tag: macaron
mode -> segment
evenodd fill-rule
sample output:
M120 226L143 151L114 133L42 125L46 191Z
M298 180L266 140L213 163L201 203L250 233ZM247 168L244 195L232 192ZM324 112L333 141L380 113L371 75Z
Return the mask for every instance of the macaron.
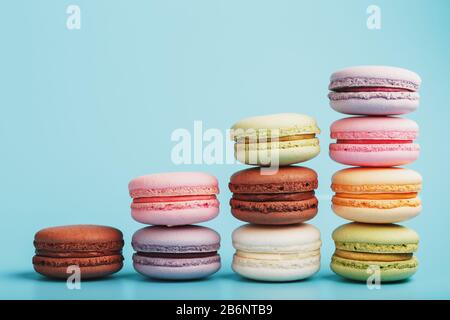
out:
M335 121L331 126L330 131L331 138L337 140L336 143L331 143L329 147L330 157L337 162L348 165L357 166L384 167L404 165L415 161L419 156L420 146L413 141L418 137L419 129L417 123L412 120L393 117L352 117Z
M335 243L336 249L331 262L331 268L336 274L349 279L361 281L366 281L370 276L379 277L379 280L385 282L402 280L410 277L417 271L418 265L418 261L412 254L418 249L419 237L415 231L399 225L390 224L384 225L379 225L355 223L351 223L339 227L333 232L332 237Z
M422 187L422 178L420 174L410 169L398 168L349 168L338 171L333 175L331 188L335 193L332 199L332 209L339 216L345 219L358 222L369 223L392 223L404 221L412 218L416 216L420 213L422 208L421 201L418 194Z
M207 277L213 274L219 270L221 266L220 257L218 253L220 245L220 237L218 233L211 229L199 226L180 226L171 228L160 226L151 226L139 230L133 235L132 242L132 246L136 252L133 256L133 265L136 271L143 275L154 278L173 280L182 280L195 279Z
M304 115L292 113L277 114L251 117L241 120L233 125L231 129L231 137L235 142L235 158L242 163L261 166L281 166L303 162L315 157L320 152L319 141L315 135L321 133L314 118Z
M414 72L401 68L385 66L358 66L341 70L336 72L331 75L329 87L331 91L328 96L330 100L330 106L335 110L344 114L365 115L396 115L405 114L416 110L419 105L419 96L418 91L421 84L421 78Z
M209 174L201 172L172 172L168 173L160 173L147 175L135 178L129 184L129 193L133 200L131 207L132 217L137 221L145 224L170 226L194 224L210 220L217 216L219 212L219 202L216 196L219 192L218 183L217 179L213 176Z
M263 281L291 281L305 279L315 274L320 268L320 251L321 243L319 230L313 226L308 224L300 224L284 226L267 226L247 224L236 229L232 235L232 239L233 247L237 250L233 258L232 267L233 271L246 278Z
M121 269L123 265L122 249L124 244L122 232L117 229L108 226L88 225L69 225L43 229L37 232L34 237L35 255L32 260L35 271L47 277L67 279L74 271L70 267L75 267L79 268L81 278L84 279L104 277L115 273Z
M236 218L243 221L258 224L280 225L287 224L294 224L312 219L317 214L318 208L318 201L315 195L315 190L318 186L317 173L313 170L305 167L293 166L279 167L276 173L268 175L263 173L261 168L251 168L237 172L231 176L229 188L233 195L230 201L231 211Z

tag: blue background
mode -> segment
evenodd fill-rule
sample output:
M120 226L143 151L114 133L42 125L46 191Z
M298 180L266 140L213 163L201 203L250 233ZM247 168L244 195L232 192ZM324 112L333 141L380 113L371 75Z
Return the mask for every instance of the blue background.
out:
M339 1L210 1L135 1L79 0L13 1L3 1L0 12L1 58L0 130L1 160L0 186L2 219L0 233L3 253L0 268L0 298L129 299L153 298L164 299L335 299L450 298L449 207L447 203L450 176L448 139L450 135L448 98L450 61L450 1L355 0ZM365 285L346 281L334 275L328 266L333 247L330 232L345 222L330 211L330 179L332 174L343 167L328 158L329 126L334 120L344 117L328 107L327 88L330 73L344 67L363 64L378 64L405 67L419 73L423 79L420 110L406 116L417 121L421 128L421 158L410 166L424 176L423 213L406 224L420 233L421 242L418 254L421 264L418 272L410 281L382 285L381 290L369 290ZM319 172L319 215L311 222L322 230L322 270L311 279L299 282L275 284L247 281L233 274L230 268L232 256L231 231L242 224L229 213L227 182L232 173L245 167L241 165L174 165L170 159L172 131L178 127L192 130L194 120L202 120L204 128L218 128L223 131L243 117L281 112L305 113L316 117L321 129L321 155L304 164ZM127 184L132 177L155 172L185 170L207 171L217 176L221 187L221 213L217 219L205 224L221 233L223 266L220 272L207 280L184 282L161 282L144 278L134 272L131 263L130 239L134 231L143 227L131 219ZM121 228L126 240L124 269L113 277L96 281L83 282L81 290L67 290L64 282L51 281L34 274L31 263L33 234L43 227L76 223L105 224ZM81 6L81 30L67 30L65 10L70 3ZM382 30L368 30L366 9L369 4L379 5L382 13Z

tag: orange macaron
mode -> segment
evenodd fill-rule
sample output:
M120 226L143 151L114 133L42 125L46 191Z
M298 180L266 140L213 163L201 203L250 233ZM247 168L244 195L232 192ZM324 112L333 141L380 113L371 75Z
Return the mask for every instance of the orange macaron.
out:
M398 168L348 168L337 172L333 175L331 188L335 193L332 199L332 209L339 216L345 219L357 222L370 223L394 223L404 221L412 218L419 214L422 208L420 199L418 194L422 187L422 178L420 174L410 169Z

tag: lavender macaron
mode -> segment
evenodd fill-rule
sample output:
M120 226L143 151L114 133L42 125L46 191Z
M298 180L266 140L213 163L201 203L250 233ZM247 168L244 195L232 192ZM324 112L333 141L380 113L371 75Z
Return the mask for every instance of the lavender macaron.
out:
M213 274L219 270L221 266L220 257L218 253L220 245L220 235L215 231L206 227L196 226L181 226L175 227L151 226L139 230L133 235L132 242L132 246L136 252L133 256L133 265L136 271L143 275L158 279L177 280L182 280L197 279L207 277Z
M344 114L361 115L396 115L405 114L416 110L419 105L419 96L418 91L421 84L421 79L416 73L402 68L386 66L358 66L344 69L336 72L331 75L329 87L330 92L328 96L330 100L330 106L335 110Z

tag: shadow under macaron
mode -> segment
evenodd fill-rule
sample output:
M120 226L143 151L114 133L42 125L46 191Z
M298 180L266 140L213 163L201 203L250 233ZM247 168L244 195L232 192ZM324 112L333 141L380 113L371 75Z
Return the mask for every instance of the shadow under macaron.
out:
M11 273L11 278L15 279L36 281L50 283L62 283L68 280L63 278L49 277L45 276L33 271L23 271ZM96 278L81 279L82 282L95 282L106 281L117 280L123 277L121 274L112 274L107 276Z

